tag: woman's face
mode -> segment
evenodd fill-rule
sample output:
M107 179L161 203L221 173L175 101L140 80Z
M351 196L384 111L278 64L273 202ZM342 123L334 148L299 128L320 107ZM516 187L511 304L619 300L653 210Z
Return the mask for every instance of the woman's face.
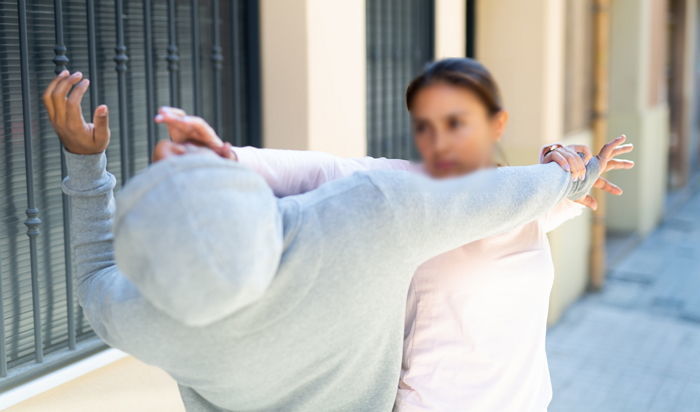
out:
M460 175L493 165L493 154L496 142L500 140L507 121L508 114L504 111L491 115L476 94L465 88L438 82L422 89L415 95L411 110L411 114L416 146L423 160L426 170L431 176L439 178Z

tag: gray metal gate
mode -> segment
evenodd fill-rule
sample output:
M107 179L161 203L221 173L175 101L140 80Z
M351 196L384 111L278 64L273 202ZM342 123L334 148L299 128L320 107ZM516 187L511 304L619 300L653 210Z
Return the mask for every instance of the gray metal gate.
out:
M151 122L158 106L167 104L180 106L207 119L225 139L237 145L260 144L260 92L259 88L258 3L250 0L0 0L0 224L0 390L16 384L104 347L87 324L74 296L71 256L67 246L71 227L66 205L69 200L61 194L60 181L66 171L59 143L48 122L47 114L40 102L41 93L54 75L65 68L82 71L91 81L89 97L84 105L86 119L90 118L94 108L101 103L109 104L111 113L112 143L107 153L111 172L125 181L148 163L154 143L167 135Z
M434 59L434 0L367 0L366 13L367 29L367 117L368 153L372 156L379 156L412 159L416 157L408 115L404 101L404 92L410 80L420 72L426 63Z

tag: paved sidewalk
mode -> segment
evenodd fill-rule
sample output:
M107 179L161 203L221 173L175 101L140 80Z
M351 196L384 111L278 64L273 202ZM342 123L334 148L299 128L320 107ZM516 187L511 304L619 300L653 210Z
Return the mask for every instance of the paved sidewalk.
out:
M554 391L550 412L700 412L700 182L696 179L685 197L669 206L670 213L659 228L609 271L606 286L602 292L585 296L571 307L560 322L548 332L547 346Z

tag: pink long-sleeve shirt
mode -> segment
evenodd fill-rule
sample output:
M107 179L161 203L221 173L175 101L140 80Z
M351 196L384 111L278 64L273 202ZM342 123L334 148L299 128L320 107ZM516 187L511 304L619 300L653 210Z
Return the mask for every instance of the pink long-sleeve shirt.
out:
M545 411L551 399L551 386L545 351L545 340L548 305L554 272L547 232L581 213L583 207L566 199L554 209L536 220L507 233L470 243L426 261L415 272L407 300L403 361L395 411L518 411ZM341 178L355 172L376 169L396 169L423 173L422 166L403 160L366 158L346 159L319 152L246 148L234 148L240 162L261 174L278 197L302 193L313 189L330 180Z

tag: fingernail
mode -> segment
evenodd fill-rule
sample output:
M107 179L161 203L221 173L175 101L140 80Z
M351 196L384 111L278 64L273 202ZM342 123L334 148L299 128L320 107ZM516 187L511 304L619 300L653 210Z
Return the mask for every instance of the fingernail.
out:
M76 72L74 73L73 73L72 77L75 78L82 76L82 73L80 72Z
M157 122L159 122L163 120L163 116L159 114L155 116L154 120Z
M64 76L68 75L69 71L67 70L63 70L63 71L59 73L60 78L61 77L66 77Z

